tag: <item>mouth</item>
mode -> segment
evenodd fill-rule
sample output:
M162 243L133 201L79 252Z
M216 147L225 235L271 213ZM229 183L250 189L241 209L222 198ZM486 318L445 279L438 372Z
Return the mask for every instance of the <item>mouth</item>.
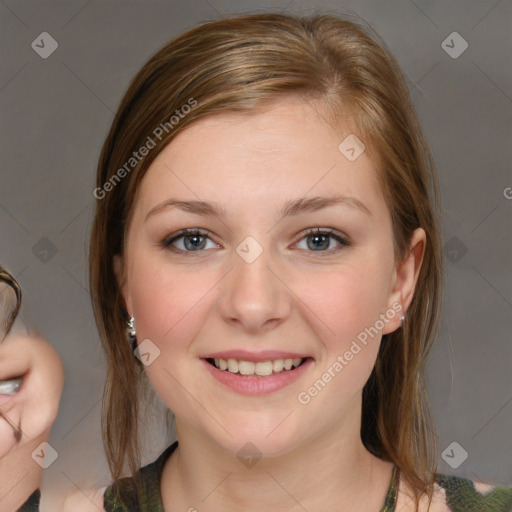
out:
M206 354L199 357L203 367L217 382L239 394L246 395L267 395L281 390L300 380L315 364L314 358L304 353L271 350L253 351L238 349Z
M292 372L313 358L307 357L303 358L299 357L298 358L276 359L264 361L251 361L235 359L231 358L227 359L217 358L206 358L205 360L212 366L219 370L240 376L251 377L267 377L283 373Z
M314 359L310 357L289 359L271 359L260 361L252 361L233 359L220 359L207 357L201 359L203 366L214 379L222 385L239 394L246 395L267 395L284 389L300 379L314 364Z

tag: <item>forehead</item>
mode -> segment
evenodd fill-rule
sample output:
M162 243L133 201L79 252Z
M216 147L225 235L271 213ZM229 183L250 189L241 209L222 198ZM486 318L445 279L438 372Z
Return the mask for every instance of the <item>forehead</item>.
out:
M346 152L347 144L354 146L354 135L348 126L335 130L316 106L301 99L293 97L274 102L264 110L248 114L223 113L200 119L180 133L161 152L150 166L139 187L137 208L147 212L159 202L166 200L169 196L191 200L206 199L237 208L254 208L258 205L282 204L284 200L301 197L338 194L353 196L359 199L378 215L385 213L386 208L377 178L377 171L365 150L355 159L351 158L355 152ZM362 147L354 147L357 153Z

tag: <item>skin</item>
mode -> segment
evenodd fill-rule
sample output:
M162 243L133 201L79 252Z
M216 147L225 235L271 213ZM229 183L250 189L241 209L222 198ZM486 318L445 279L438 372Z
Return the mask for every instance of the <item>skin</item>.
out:
M62 363L56 351L40 335L33 333L28 334L13 331L0 345L0 380L6 380L14 377L23 376L22 388L14 395L0 395L0 411L4 417L0 417L0 510L17 510L41 484L42 468L32 459L32 454L43 441L48 441L51 427L56 417L64 380ZM21 425L21 437L19 443L15 440L13 428L9 422L16 426Z
M154 389L174 413L179 446L164 468L161 489L165 510L236 511L287 510L341 510L378 511L382 505L393 466L374 457L364 447L360 438L362 389L374 365L382 335L401 327L397 313L307 406L298 403L297 394L308 389L348 349L359 334L399 303L405 312L412 299L425 247L425 232L419 228L414 233L409 254L399 264L394 260L391 218L376 178L376 170L366 152L351 163L337 148L351 130L334 131L313 106L296 97L286 97L263 112L248 116L225 114L200 120L177 136L154 160L140 186L128 230L124 257L117 257L114 264L128 312L135 316L138 341L150 339L161 353L146 369ZM280 350L309 354L315 361L296 382L267 396L243 396L220 384L203 368L200 356L209 352L241 348L251 351ZM334 193L356 197L371 213L343 204L278 219L278 212L287 201L305 197L328 196ZM204 250L175 253L161 243L183 228L200 228L211 233ZM226 209L226 216L202 216L167 206L148 216L149 211L169 199L214 201ZM329 228L351 242L349 246L340 245L333 237L324 251L308 245L305 228ZM264 251L253 263L247 263L235 250L248 235L254 238ZM262 458L250 469L241 463L236 453L249 441L262 453ZM185 250L183 237L172 244L175 248Z

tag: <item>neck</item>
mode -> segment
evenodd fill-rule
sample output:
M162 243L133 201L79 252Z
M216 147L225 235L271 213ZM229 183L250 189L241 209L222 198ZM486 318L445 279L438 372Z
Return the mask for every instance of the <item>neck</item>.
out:
M250 467L245 466L234 453L228 451L189 425L182 424L177 418L176 429L179 443L178 447L164 467L161 486L163 501L165 510L200 510L206 512L218 510L253 512L264 510L357 510L361 512L378 512L382 507L392 474L392 464L376 458L366 450L360 439L360 421L326 432L320 437L306 441L283 455L270 458L263 457Z

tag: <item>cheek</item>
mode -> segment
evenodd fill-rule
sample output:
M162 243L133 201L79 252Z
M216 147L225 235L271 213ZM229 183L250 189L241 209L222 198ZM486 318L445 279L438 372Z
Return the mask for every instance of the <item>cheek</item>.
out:
M307 319L322 348L316 371L297 398L301 408L311 403L310 413L324 419L326 425L336 420L359 396L374 367L381 341L380 329L375 330L376 323L382 310L386 294L385 280L376 272L363 265L340 269L336 272L329 272L304 282L300 295L303 299L302 316Z
M137 339L139 344L148 339L157 346L160 352L157 358L145 368L147 374L153 388L167 406L177 415L186 417L191 411L188 394L183 391L183 386L194 394L188 379L196 370L189 355L189 347L197 337L201 326L204 322L207 293L211 286L204 272L180 271L167 268L163 270L156 267L142 274L135 274L130 285L134 314L136 322Z
M314 277L309 277L300 281L295 289L300 300L296 304L304 303L303 313L315 323L315 331L324 333L322 337L329 351L341 349L367 327L374 325L386 302L387 296L387 281L383 272L373 262L368 262L355 265L346 265L335 270L323 273L315 273Z
M139 268L146 268L144 272L134 273L130 283L130 287L134 314L136 322L137 337L139 341L148 338L162 348L166 348L169 343L173 348L181 344L179 340L191 340L198 327L197 316L201 312L202 300L211 286L207 280L204 272L180 271L160 266L151 267L139 265Z

